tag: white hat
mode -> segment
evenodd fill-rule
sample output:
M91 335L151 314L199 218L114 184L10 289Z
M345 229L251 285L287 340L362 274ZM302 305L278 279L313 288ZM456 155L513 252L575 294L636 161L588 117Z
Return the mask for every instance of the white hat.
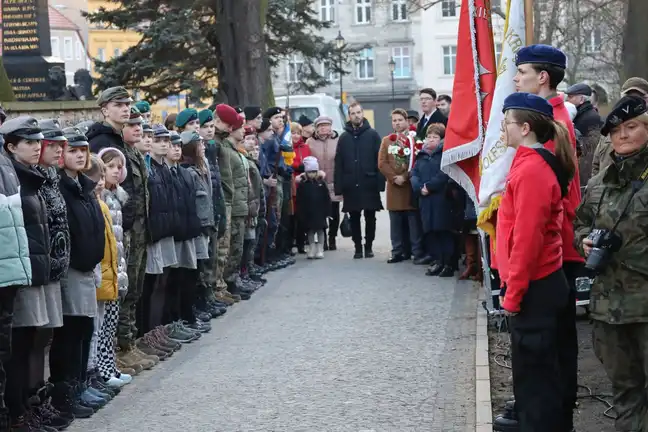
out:
M312 156L308 156L303 159L304 168L305 172L314 171L319 171L319 166L317 158Z

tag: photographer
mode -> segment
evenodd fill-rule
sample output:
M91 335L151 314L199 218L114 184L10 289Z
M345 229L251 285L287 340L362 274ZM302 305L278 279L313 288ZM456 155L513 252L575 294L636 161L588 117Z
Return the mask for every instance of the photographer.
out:
M648 403L646 392L648 353L648 250L648 188L645 184L648 178L648 115L645 99L625 95L608 115L601 131L602 135L610 135L612 146L612 163L589 181L586 195L577 211L575 244L587 259L586 267L596 275L591 291L590 316L593 320L593 344L595 352L613 385L615 410L618 414L615 425L618 431L645 430L648 426L646 418Z

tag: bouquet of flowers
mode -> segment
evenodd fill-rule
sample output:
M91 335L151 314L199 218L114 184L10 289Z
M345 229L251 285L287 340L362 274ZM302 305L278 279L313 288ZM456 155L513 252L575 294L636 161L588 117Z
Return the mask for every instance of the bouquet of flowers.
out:
M389 140L393 143L388 146L388 153L393 155L398 165L407 165L409 170L411 170L416 156L423 148L423 141L416 138L416 129L415 125L411 125L407 134L399 133L394 133L389 136Z

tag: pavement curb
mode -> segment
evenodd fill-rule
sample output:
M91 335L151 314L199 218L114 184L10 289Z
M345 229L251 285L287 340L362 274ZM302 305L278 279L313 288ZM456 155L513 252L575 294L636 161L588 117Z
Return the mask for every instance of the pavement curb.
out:
M475 404L476 408L475 425L475 432L492 432L492 407L490 385L489 360L489 344L487 331L488 322L486 310L482 306L484 294L481 288L477 306L476 327L475 371L475 384L476 393Z

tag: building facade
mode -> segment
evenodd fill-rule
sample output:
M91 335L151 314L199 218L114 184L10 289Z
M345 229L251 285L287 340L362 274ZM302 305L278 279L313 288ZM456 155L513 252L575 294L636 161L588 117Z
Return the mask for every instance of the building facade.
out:
M50 7L55 9L77 26L80 35L83 41L84 46L87 46L88 40L88 24L86 19L82 14L88 10L88 0L49 0L48 2Z
M411 12L410 0L317 0L312 4L320 20L332 22L331 28L321 30L320 36L333 42L340 33L350 49L359 50L357 57L342 67L347 73L342 76L342 86L340 86L340 77L328 71L326 65L319 65L331 83L318 91L340 99L340 88L345 94L347 103L354 100L362 103L366 116L382 136L391 132L390 112L394 107L410 109L418 88L417 81L422 74L421 52L423 48L420 39L421 14L417 11ZM284 60L274 72L273 83L275 97L297 92L291 89L299 78L299 71L302 60L296 56ZM395 63L393 81L389 64L392 57Z
M63 60L65 67L67 85L74 85L74 73L80 69L90 70L91 62L83 39L79 27L51 5L48 12L49 16L50 36L51 40L52 56Z

